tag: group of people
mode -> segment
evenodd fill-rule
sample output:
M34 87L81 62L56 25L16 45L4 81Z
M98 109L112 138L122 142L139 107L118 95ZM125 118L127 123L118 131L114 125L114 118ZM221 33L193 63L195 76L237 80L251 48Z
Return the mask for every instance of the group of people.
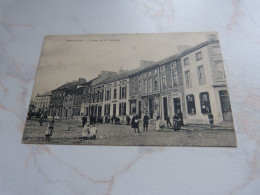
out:
M95 121L92 120L94 119L90 117L90 120L88 124L87 121L87 116L85 115L83 116L82 117L82 124L83 128L82 132L82 136L84 140L91 139L96 139L97 133L97 128L95 125ZM181 126L184 126L183 119L183 115L181 111L174 114L173 119L173 127L172 125L169 116L165 116L166 120L167 127L172 126L173 131L179 131L181 128ZM141 133L140 129L139 128L140 117L134 113L133 114L132 120L127 114L126 119L127 123L129 126L131 120L131 126L134 130L135 133ZM53 134L54 124L54 120L51 120L45 131L46 140L50 140L50 138ZM159 115L156 118L155 125L155 129L158 131L163 131L164 127L164 122ZM142 120L143 124L143 132L147 132L148 130L149 122L150 118L147 113L145 113ZM214 117L212 113L209 113L208 116L210 127L213 128L214 126ZM120 123L120 119L116 117L115 117L112 123L115 121L115 123ZM40 126L42 126L43 118L42 116L39 120L40 124Z
M181 129L181 126L184 126L183 119L183 115L181 111L178 111L173 117L173 127L170 120L170 117L168 116L164 117L166 118L167 127L172 126L173 130L178 131ZM134 113L131 121L131 125L134 130L135 133L141 133L139 129L139 127L140 117ZM161 116L158 115L156 118L155 125L155 129L158 131L162 131L164 128L164 122L161 117ZM147 132L148 130L149 122L150 118L146 112L143 117L143 121L142 119L143 125L143 132Z

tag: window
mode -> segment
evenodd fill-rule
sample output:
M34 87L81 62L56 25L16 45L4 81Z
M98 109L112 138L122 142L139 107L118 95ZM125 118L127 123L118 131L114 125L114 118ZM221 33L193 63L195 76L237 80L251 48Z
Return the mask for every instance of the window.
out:
M126 103L120 103L119 106L119 115L125 115L126 113Z
M109 98L111 97L110 94L110 90L108 88L106 91L106 95L105 99L106 101L111 99Z
M189 58L187 57L183 59L184 66L186 66L190 64L189 62Z
M192 84L191 77L189 69L188 71L185 71L186 87L187 88L193 87L192 86Z
M154 84L153 88L154 86L154 91L157 91L158 89L158 85L157 76L154 80Z
M135 84L133 80L132 87L132 91L131 91L133 96L134 94L135 96L135 89L136 91L135 86Z
M198 69L198 73L199 85L202 85L206 83L205 72L204 74L204 69L203 65L200 66L196 69Z
M140 95L141 93L141 88L142 84L141 86L141 81L139 81L139 88L137 89L139 93Z
M178 80L177 67L175 63L172 67L172 71L173 83L173 87L178 87Z
M202 52L201 51L195 54L196 56L196 61L198 61L202 59L203 57L202 56Z
M121 88L122 92L121 91L122 97L120 98L124 99L125 97L125 87L123 87Z
M145 93L148 93L148 85L147 80L144 80L144 89Z
M192 115L196 114L195 101L194 96L195 95L191 94L186 96L187 104L187 108L188 114Z
M219 46L215 46L214 48L213 46L213 51L215 55L217 55L221 54L220 47Z
M162 76L162 89L166 89L166 75L164 73Z
M201 111L202 114L207 114L211 112L211 110L209 96L208 92L202 92L204 93L200 93L200 97Z
M149 80L149 88L148 92L152 92L153 86L153 79L151 77Z
M114 95L113 99L116 99L117 97L117 89L114 89Z
M216 71L217 75L216 76L217 80L224 80L225 78L225 74L223 64L222 62L217 62L215 63L216 65Z

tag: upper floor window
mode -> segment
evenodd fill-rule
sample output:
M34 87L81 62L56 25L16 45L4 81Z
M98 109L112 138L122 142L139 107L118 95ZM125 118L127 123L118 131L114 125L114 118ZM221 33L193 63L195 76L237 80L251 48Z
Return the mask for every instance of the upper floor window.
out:
M216 65L216 71L217 75L216 76L217 80L224 80L225 78L225 74L223 64L222 62L217 62L215 63Z
M147 80L144 80L144 87L145 93L148 93L148 84Z
M185 71L185 76L186 84L186 88L188 88L192 87L192 84L191 77L189 69L188 71Z
M198 61L202 59L203 58L201 50L200 52L198 52L194 55L196 55L196 61Z
M184 66L190 65L189 60L189 58L187 57L183 59Z
M166 75L164 73L162 76L162 89L166 89L167 88L166 85Z
M148 92L152 92L153 86L153 79L151 77L149 80L149 88Z
M202 65L197 68L198 69L198 73L199 85L202 85L206 83L205 73L204 70L204 66Z
M114 89L114 95L113 99L116 99L117 97L117 89Z
M157 76L154 80L154 86L153 84L154 89L152 90L157 91L158 89L158 85Z
M177 67L175 63L172 67L172 71L173 83L173 87L178 87L178 80Z

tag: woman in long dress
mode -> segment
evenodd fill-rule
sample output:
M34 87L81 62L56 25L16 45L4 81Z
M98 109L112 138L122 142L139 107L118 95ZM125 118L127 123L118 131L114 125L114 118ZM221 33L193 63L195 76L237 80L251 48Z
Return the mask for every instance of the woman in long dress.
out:
M161 131L160 125L161 123L160 116L157 116L156 119L155 126L157 131Z
M89 124L90 126L89 122L86 126L85 124L82 131L82 136L84 140L86 140L89 133Z

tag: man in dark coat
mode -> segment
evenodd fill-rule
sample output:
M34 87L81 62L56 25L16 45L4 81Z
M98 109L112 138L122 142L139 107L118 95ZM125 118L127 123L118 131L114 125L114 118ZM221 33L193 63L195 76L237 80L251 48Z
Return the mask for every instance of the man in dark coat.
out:
M214 126L214 117L212 113L209 113L208 116L209 121L210 125L210 128L213 128Z
M84 127L87 122L87 118L86 115L83 115L82 120L82 126Z
M146 114L148 113L146 113L143 118L143 131L147 131L148 130L148 126L149 120L150 119L148 115Z

